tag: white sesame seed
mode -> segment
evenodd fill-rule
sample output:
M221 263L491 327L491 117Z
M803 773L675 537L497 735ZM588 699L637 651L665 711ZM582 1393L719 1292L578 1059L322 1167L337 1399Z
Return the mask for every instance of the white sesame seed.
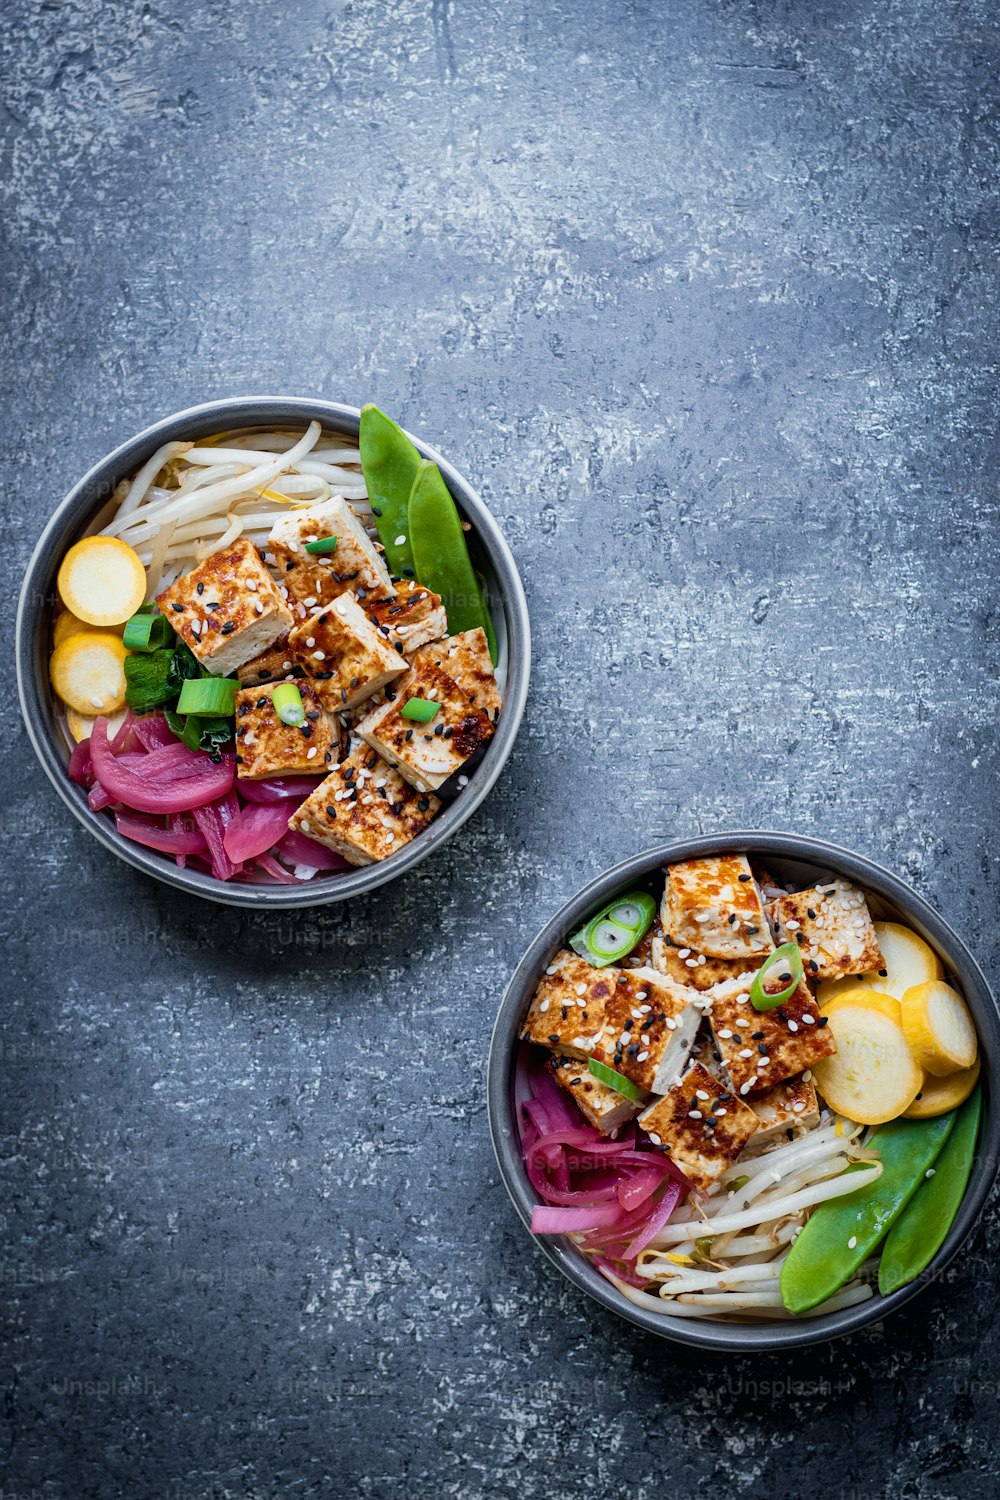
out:
M718 1037L721 1039L730 1039L733 1035L732 1031L726 1027L718 1031Z
M384 836L384 842L386 845L390 845L395 842L395 834L391 832L387 832Z
M812 1074L811 1070L807 1070L803 1072L802 1077L803 1082L809 1082L812 1078Z
M395 540L395 546L403 546L406 541L405 535L399 535Z
M800 1113L804 1111L805 1107L804 1101L797 1101L792 1105L793 1112Z
M786 929L790 931L800 930L801 926L801 923L794 919L789 919L785 924Z
M744 1048L739 1051L738 1055L743 1058L752 1058L754 1055L752 1049Z
M927 1178L934 1177L936 1169L930 1167L925 1173L925 1177Z
M648 992L644 990L637 992L637 1001L642 1001L646 999ZM651 1008L647 1006L648 1007L641 1007L642 1011L647 1011Z
M306 641L306 647L311 648L315 646L315 639L313 636L309 636Z
M789 1031L793 1032L797 1032L798 1026L795 1021L790 1019L788 1022L788 1027Z
M699 955L697 960L698 966L704 965L707 961L706 956L704 955Z
M265 608L263 602L259 599L255 601L255 610L258 615L263 615Z
M244 738L244 744L247 746L252 746L255 742L256 738L253 730L246 731Z
M740 1094L745 1095L748 1093L752 1085L752 1079L743 1084L740 1088Z
M314 606L318 601L315 596L310 596L305 598L303 602L306 606Z
M249 591L256 592L258 588L258 581L254 578L248 578L246 581L246 586Z
M317 650L312 653L314 659L320 661L325 660L325 652L321 650Z
M197 618L191 620L191 627L192 633L196 636L200 634L201 626L200 622Z
M848 1242L848 1249L853 1250L856 1248L858 1241L856 1236L851 1236Z
M670 1030L675 1030L677 1026L676 1020L668 1016L665 1021L666 1028Z
M96 708L100 709L103 705L103 699L95 697L92 697L90 700L91 704Z
M687 967L693 968L698 966L698 960L694 958L689 958L684 961Z
M817 1019L811 1014L803 1014L801 1018L802 1023L808 1025L814 1025Z
M465 775L458 776L458 785L463 788L469 784L469 777Z
M585 995L587 987L585 983L578 983L575 987L575 993L579 996Z
M579 996L576 1000L576 1005L580 1008L585 1010L587 1007L587 1000L584 998L579 998Z
M694 1119L700 1119L703 1117L701 1111L697 1109L693 1109L688 1112L688 1117Z
M678 950L678 956L683 959L686 959L689 955L691 951L689 948L683 948Z
M548 976L557 973L557 965L551 965L546 968L545 972Z
M651 1013L652 1007L648 1004L644 1004L639 1007L642 1014L647 1014Z
M546 999L541 1002L539 1009L541 1013L547 1012L550 1006L550 999Z
M311 747L307 752L307 759L311 759L315 758L318 752L317 747Z
M632 1018L636 1020L641 1020L642 1013L637 1009L632 1009L631 1014Z
M283 661L282 666L282 670L287 672L292 670L293 665L291 661Z
M715 1110L716 1117L724 1116L728 1113L727 1109L724 1107L720 1107Z
M700 1090L696 1090L696 1097L704 1101L709 1100L711 1096L707 1091L698 1089Z
M310 828L310 825L308 821L304 819L301 819L299 826L302 832L308 832Z
M649 1138L653 1143L658 1145L661 1144L661 1137L657 1134L653 1132L648 1132Z
M651 1038L649 1033L643 1032L641 1035L640 1039L643 1044L648 1046L650 1044Z
M648 1059L649 1055L649 1051L643 1050L637 1055L636 1062L643 1062Z

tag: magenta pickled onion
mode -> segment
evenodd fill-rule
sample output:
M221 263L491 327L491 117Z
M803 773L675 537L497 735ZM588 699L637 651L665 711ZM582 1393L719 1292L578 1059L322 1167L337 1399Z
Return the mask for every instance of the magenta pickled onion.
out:
M272 856L265 854L257 857L256 863L276 880L285 884L296 884L303 883L292 873L286 869Z
M226 827L224 837L225 852L234 863L239 864L268 851L287 831L288 820L292 810L287 801L274 803L244 805Z
M86 787L91 783L94 777L93 765L89 739L85 739L76 743L69 759L68 772L69 778L77 784Z
M132 727L135 738L145 751L149 751L179 743L162 715L154 713L135 718Z
M241 864L232 860L225 850L225 831L239 815L240 807L236 793L231 790L211 804L191 808L191 812L207 843L211 858L212 873L218 880L227 881L240 872Z
M634 1260L665 1224L679 1203L682 1193L681 1185L674 1180L666 1188L662 1198L650 1215L646 1224L625 1248L622 1259L626 1261Z
M641 1169L633 1176L619 1183L617 1190L618 1200L623 1209L630 1212L642 1206L655 1192L662 1183L665 1175L664 1170L650 1167Z
M100 715L95 721L90 739L91 752L95 776L112 800L120 801L133 810L157 813L191 811L215 801L230 791L234 780L235 760L233 755L223 755L217 763L202 752L187 752L189 771L183 778L159 781L146 770L120 765L107 739L107 719Z
M109 806L115 801L106 791L99 782L95 782L88 795L88 804L93 812L100 811Z
M123 721L110 744L110 748L113 754L118 755L130 748L134 740L133 729L136 720L131 710L127 709Z
M140 814L116 811L115 822L119 833L132 840L165 853L183 856L208 853L208 848L205 839L198 829L166 829Z
M559 1234L584 1231L597 1227L613 1225L621 1215L618 1205L598 1205L573 1208L535 1205L532 1211L531 1230L538 1234Z
M318 870L331 870L344 871L352 868L349 862L332 850L305 835L290 829L281 839L276 848L276 852L283 859L291 864L309 866Z
M279 802L284 799L297 797L302 800L326 778L319 776L295 776L254 781L249 779L240 781L240 792L246 801L257 803L270 803Z

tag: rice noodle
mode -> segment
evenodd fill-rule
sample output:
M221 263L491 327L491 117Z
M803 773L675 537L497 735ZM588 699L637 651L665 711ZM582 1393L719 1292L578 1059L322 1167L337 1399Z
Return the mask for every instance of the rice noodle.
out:
M147 491L160 471L170 459L191 449L192 443L180 441L170 441L162 446L150 457L131 482L117 512L116 519L129 514L137 508L145 497Z

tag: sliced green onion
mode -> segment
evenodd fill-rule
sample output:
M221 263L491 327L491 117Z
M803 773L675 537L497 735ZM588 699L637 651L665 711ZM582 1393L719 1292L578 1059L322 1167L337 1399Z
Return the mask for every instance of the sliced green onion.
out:
M403 706L400 711L403 718L413 721L425 723L431 721L439 711L440 705L432 700L415 697L409 699Z
M125 624L122 638L124 646L130 651L147 652L164 648L172 642L173 632L167 619L161 614L139 612L132 616Z
M781 946L767 958L754 977L749 996L751 1004L758 1012L770 1011L785 1003L792 997L803 975L803 963L797 942L791 942ZM769 971L776 966L787 969L791 975L791 981L778 993L769 993L763 987Z
M338 538L334 535L318 538L305 544L305 550L314 556L329 555L335 551Z
M176 713L199 716L230 716L234 713L237 682L230 678L208 676L203 678L186 680L182 685L178 699Z
M286 682L275 687L272 693L272 702L279 719L285 724L294 727L299 727L305 723L305 709L300 690L296 684Z
M588 1071L603 1084L629 1100L638 1101L645 1097L645 1091L636 1086L633 1082L608 1066L594 1059L588 1059Z
M605 967L628 955L646 934L655 916L656 902L647 892L636 891L617 898L592 918L570 941L571 947L594 967Z

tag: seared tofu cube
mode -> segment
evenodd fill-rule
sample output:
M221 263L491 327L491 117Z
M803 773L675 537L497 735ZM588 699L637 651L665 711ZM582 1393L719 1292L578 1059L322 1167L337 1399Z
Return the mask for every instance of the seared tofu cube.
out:
M757 1118L753 1111L701 1065L696 1063L664 1097L655 1101L639 1116L638 1123L648 1134L654 1145L669 1153L673 1162L697 1190L705 1191L736 1161L758 1128Z
M288 646L288 635L282 635L272 646L240 667L236 673L242 686L254 686L262 683L283 681L289 678L300 678L303 674L303 670L290 654Z
M708 993L713 1034L731 1084L741 1097L759 1094L837 1051L836 1043L806 984L801 980L793 995L778 1008L759 1012L749 1003L753 973L724 982Z
M605 1008L605 1020L593 1056L619 1072L645 1091L663 1093L677 1081L686 1066L702 1016L692 991L675 983L654 969L620 969L615 988Z
M367 611L382 635L395 650L410 655L419 648L446 635L447 631L447 614L441 597L412 579L395 583L396 594L394 599L372 603Z
M745 855L727 854L683 861L668 867L661 914L664 931L677 949L689 949L689 954L724 959L754 958L772 950L771 937L758 889Z
M605 1022L605 1011L615 992L619 971L612 967L597 969L576 954L567 950L555 955L538 985L522 1026L521 1039L555 1050L561 1055L574 1056L586 1060L595 1047Z
M292 616L253 543L241 536L231 546L216 552L157 596L156 602L176 632L203 666L215 675L228 675L272 645L293 623Z
M495 724L498 720L502 701L493 666L485 631L479 626L423 648L415 655L414 663L429 661L449 675L466 695L469 705L488 714Z
M881 970L885 965L864 893L841 879L803 891L782 895L771 903L768 910L776 941L781 944L791 941L798 942L807 974L816 979L830 978Z
M385 562L347 501L337 495L308 509L289 512L275 523L269 536L269 544L278 572L299 620L349 590L364 601L392 600L395 591ZM307 544L334 535L338 543L332 553L316 556L306 550Z
M388 701L373 710L357 727L358 734L418 790L436 789L461 768L468 757L487 743L494 732L493 724L487 715L469 704L467 697L450 676L428 662L420 662L392 688ZM434 701L440 706L433 719L427 722L412 721L403 716L402 710L411 698Z
M289 826L333 850L353 865L364 866L380 861L401 849L428 826L441 805L432 795L419 795L389 766L365 746L353 751L308 797L290 819Z
M812 1128L820 1123L820 1111L815 1088L810 1080L800 1074L779 1084L762 1094L748 1097L747 1101L757 1117L758 1127L749 1149L755 1153L785 1138L792 1139L796 1134Z
M261 684L239 690L236 695L237 774L241 780L257 780L271 777L326 774L332 764L340 759L340 729L332 724L308 684L303 682L298 685L306 713L306 723L298 728L285 724L278 716L271 697L277 684Z
M651 950L651 961L653 966L680 983L699 991L706 991L724 980L738 977L749 970L760 966L756 959L724 959L712 958L688 948L677 948L667 940L661 929L654 937Z
M350 711L368 699L407 670L407 661L386 642L351 593L344 593L289 632L289 646L294 658L311 678L319 698L329 712Z
M589 1124L607 1135L635 1116L642 1107L641 1102L631 1100L601 1082L591 1074L587 1063L575 1058L563 1056L549 1058L547 1065L554 1079L573 1099Z

